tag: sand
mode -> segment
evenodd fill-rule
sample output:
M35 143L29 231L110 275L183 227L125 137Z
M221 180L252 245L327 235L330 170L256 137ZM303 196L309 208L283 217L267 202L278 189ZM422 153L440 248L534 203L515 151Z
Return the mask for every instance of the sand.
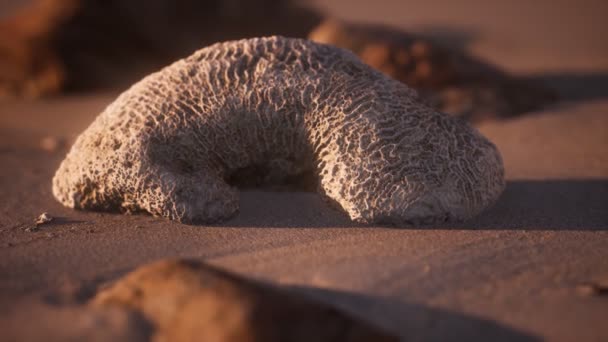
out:
M516 73L540 80L558 89L565 99L553 108L506 121L481 123L480 130L497 144L504 157L508 181L506 191L495 206L477 218L461 224L400 229L354 225L343 214L327 207L314 193L249 191L242 193L240 216L218 226L187 226L143 215L79 212L64 208L52 198L50 181L69 144L118 93L71 95L48 100L0 102L0 329L6 333L8 324L27 324L28 330L41 330L45 322L67 329L76 322L69 305L87 300L95 286L115 278L143 263L170 257L193 257L254 278L288 287L337 306L396 333L408 340L608 341L608 297L589 290L585 283L608 286L608 66L608 43L602 37L608 27L603 16L607 7L603 1L589 1L575 6L568 1L505 2L494 8L485 2L470 0L452 6L448 0L419 3L396 1L377 1L371 10L364 11L362 3L333 0L320 5L346 19L363 19L434 32L445 39L449 32L474 53ZM46 211L57 218L35 232L28 232L37 216ZM49 141L59 143L54 151Z

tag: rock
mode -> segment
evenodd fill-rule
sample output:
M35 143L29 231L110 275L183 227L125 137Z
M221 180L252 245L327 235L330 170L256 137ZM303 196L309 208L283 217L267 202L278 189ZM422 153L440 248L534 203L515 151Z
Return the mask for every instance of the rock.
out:
M576 292L581 296L591 297L598 296L608 296L608 286L606 285L594 283L584 283L576 286Z
M302 8L290 0L156 0L152 3L144 0L116 1L81 0L33 0L21 10L0 21L0 98L17 97L34 98L70 90L91 90L108 87L118 87L131 82L156 69L205 45L224 40L280 33L285 35L303 37L320 21L319 16L313 11Z
M9 313L0 313L0 329L3 341L36 341L55 342L76 341L99 342L112 341L139 342L150 341L151 328L147 321L137 313L119 308L108 308L98 309L80 305L56 306L30 300L20 302L19 309Z
M0 23L0 99L16 97L35 98L45 95L52 95L60 91L65 81L65 70L56 50L53 46L57 26L73 13L74 0L37 0L26 9L4 19Z
M272 179L296 178L310 171L319 184L318 192L357 222L404 225L437 223L462 220L475 216L498 198L505 185L502 160L495 146L469 125L430 108L421 101L416 92L367 66L349 51L305 40L280 37L267 37L215 44L146 77L118 97L79 137L53 178L53 195L64 205L75 209L141 211L185 223L208 223L228 219L238 212L238 192L227 181L244 169L253 169Z
M41 139L40 144L41 149L47 152L51 153L55 152L64 146L65 141L64 143L63 139L51 136L48 136Z
M362 321L328 306L271 286L254 282L216 268L194 261L179 260L175 261L161 261L138 268L95 296L90 305L96 308L107 308L118 307L139 312L151 322L155 331L154 341L212 341L223 342L262 341L266 342L281 341L397 341L398 339Z
M542 108L556 100L556 93L541 86L513 78L498 68L459 51L449 49L418 35L379 25L352 24L334 19L327 19L309 33L309 39L322 43L330 44L353 51L367 64L396 79L416 89L444 112L476 122L486 119L508 117ZM454 97L455 92L459 94L458 98Z
M54 218L49 214L46 212L44 212L37 218L35 222L36 226L37 226L49 223L49 222L53 221Z

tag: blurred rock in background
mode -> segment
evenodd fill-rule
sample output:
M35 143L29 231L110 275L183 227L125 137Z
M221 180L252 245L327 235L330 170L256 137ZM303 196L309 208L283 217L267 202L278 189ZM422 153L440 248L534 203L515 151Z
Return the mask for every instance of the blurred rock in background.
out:
M154 1L134 0L37 0L0 22L0 98L14 97L33 98L69 91L86 91L124 87L147 74L212 43L229 40L278 34L285 36L306 38L352 50L366 63L386 74L416 89L434 105L444 112L476 122L484 119L507 117L539 109L556 100L554 92L534 83L514 78L497 68L456 49L450 48L425 37L382 26L351 23L325 18L322 14L294 0L158 0Z
M385 26L348 23L328 18L308 35L311 40L334 45L353 51L367 64L396 79L416 89L442 111L474 121L490 118L507 117L539 109L555 100L555 94L542 86L526 81L513 78L495 66L475 58L463 52L443 46L432 40L416 34L408 33Z
M126 85L159 68L200 48L215 42L280 33L284 35L304 37L311 28L319 22L319 16L312 11L300 7L287 0L152 0L37 0L0 22L0 97L37 97L66 90L90 90Z

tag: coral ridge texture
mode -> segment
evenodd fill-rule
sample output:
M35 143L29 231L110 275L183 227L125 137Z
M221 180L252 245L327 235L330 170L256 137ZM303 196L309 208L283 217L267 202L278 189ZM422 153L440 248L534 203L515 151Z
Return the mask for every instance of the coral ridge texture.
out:
M299 39L268 37L220 43L204 48L145 78L131 87L110 104L78 138L53 178L53 194L65 206L80 209L142 211L186 223L205 223L221 221L235 215L238 210L238 190L225 181L240 170L253 167L270 180L287 179L309 171L316 177L318 192L356 221L367 223L415 224L467 219L492 204L504 188L504 173L500 155L495 146L466 123L430 108L413 90L364 64L353 54L343 49Z

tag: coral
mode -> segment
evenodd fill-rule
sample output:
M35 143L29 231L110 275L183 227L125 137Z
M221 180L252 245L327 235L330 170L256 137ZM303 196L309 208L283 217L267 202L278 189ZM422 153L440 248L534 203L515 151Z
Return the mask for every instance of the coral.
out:
M187 223L216 222L230 217L238 211L238 192L225 181L244 169L251 168L272 174L272 179L289 178L307 172L314 174L318 183L318 191L356 221L370 223L416 224L466 219L475 215L495 201L505 186L501 157L495 146L464 122L434 110L422 103L415 91L364 64L353 54L345 50L304 40L270 37L214 44L147 77L117 97L77 140L53 178L53 194L64 205L77 209L146 211L152 214Z

